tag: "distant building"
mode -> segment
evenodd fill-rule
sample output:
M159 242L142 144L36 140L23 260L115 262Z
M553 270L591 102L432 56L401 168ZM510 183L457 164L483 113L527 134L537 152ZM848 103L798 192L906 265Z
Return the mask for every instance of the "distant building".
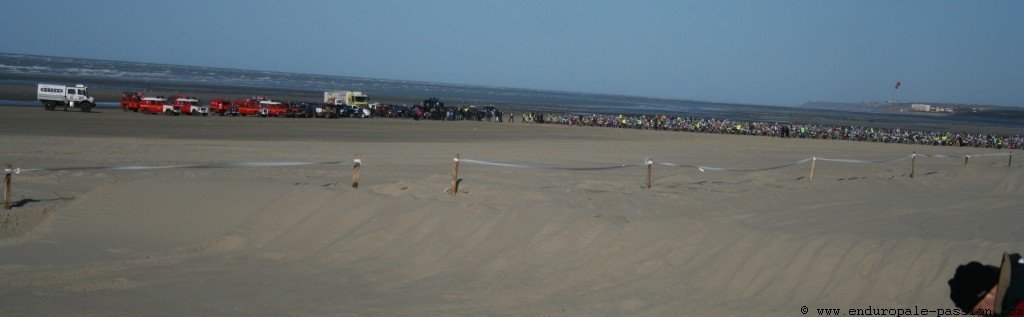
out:
M911 109L915 111L929 112L932 110L932 106L928 104L925 104L915 103L911 105Z

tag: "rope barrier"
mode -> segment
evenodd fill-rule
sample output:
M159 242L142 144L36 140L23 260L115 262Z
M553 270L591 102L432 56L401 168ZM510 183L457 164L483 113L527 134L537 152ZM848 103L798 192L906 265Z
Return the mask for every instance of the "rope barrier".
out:
M825 158L819 157L815 158L818 160L834 162L849 163L866 164L887 163L891 163L900 161L912 158L913 155L910 155L902 157L888 160L863 160L843 159ZM917 154L918 157L923 155Z
M1009 156L1020 153L987 153L985 154L970 154L961 156L942 154L921 154L909 155L887 160L866 160L816 157L803 159L780 165L760 168L735 168L664 162L656 163L649 159L637 164L622 164L606 166L580 167L569 167L538 164L521 164L500 162L463 158L456 160L465 163L509 168L571 171L597 171L657 165L686 168L695 168L702 172L711 171L736 172L753 172L779 169L807 163L814 159L822 161L857 164L872 164L893 163L909 159L913 156L950 159L957 158L1004 156ZM139 165L109 166L63 167L55 168L23 168L3 169L3 173L17 174L28 173L69 171L103 170L120 171L134 171L176 169L215 169L238 168L287 167L318 165L336 165L350 163L350 161L332 161L330 162L251 162L195 164L144 166ZM361 159L355 159L354 164L362 164Z
M516 164L495 162L462 158L461 162L469 163L473 164L494 166L511 168L530 169L556 170L575 171L607 170L631 167L647 166L643 164L624 164L612 166L594 167L562 167L533 164Z
M709 171L741 172L745 172L764 171L778 169L788 167L805 163L812 160L812 158L808 158L800 160L791 163L782 165L760 168L744 169L719 167L690 165L664 162L658 164L667 166L680 167L695 168L702 172Z
M972 155L957 156L953 155L937 154L917 154L917 156L927 157L940 158L951 159L955 158L959 159L960 158L971 157Z
M232 168L250 168L273 167L287 167L313 165L336 165L346 163L346 161L338 161L334 162L252 162L230 163L195 164L177 165L155 166L102 166L80 167L46 168L15 168L13 174L41 172L76 171L94 170L135 171L173 169L201 169ZM12 171L6 168L3 173L9 173Z
M790 163L776 166L757 168L734 168L694 165L666 162L655 163L649 159L645 159L643 164L622 164L613 166L597 167L558 167L545 165L531 164L517 164L487 161L462 158L462 162L476 164L511 168L528 169L563 170L573 171L574 170L607 170L632 167L643 167L653 164L674 167L691 168L695 168L702 172L711 171L736 172L752 172L774 170L802 164L815 160L841 163L862 164L876 164L893 163L913 158L915 156L922 157L945 158L957 158L985 156L1010 156L1015 153L994 153L990 154L972 154L963 156L959 156L942 154L918 154L908 155L892 159L882 160L865 160L815 157L798 160Z
M858 164L881 164L897 162L908 159L912 159L910 178L914 177L914 164L918 156L947 159L956 158L964 158L964 165L968 164L970 157L1009 156L1007 167L1012 166L1012 158L1015 153L997 153L971 154L960 156L941 154L914 154L887 160L863 160L839 158L827 158L813 157L799 160L782 165L758 168L734 168L693 165L667 162L655 163L651 158L645 158L641 164L623 164L608 166L584 167L567 167L536 164L518 164L461 158L459 154L454 155L452 169L452 186L448 189L454 199L458 191L458 166L460 162L473 164L508 168L571 171L600 171L634 167L647 167L647 181L644 188L651 188L652 168L655 164L672 167L689 168L695 168L701 172L713 171L732 172L750 172L765 171L785 168L810 162L812 163L809 180L813 180L815 164L817 160L832 162ZM183 165L141 166L136 165L120 166L69 167L57 168L16 168L9 163L2 171L5 176L4 201L4 209L10 209L10 200L11 176L24 173L95 170L128 171L162 170L171 169L212 169L241 168L286 167L318 165L336 165L347 163L346 161L335 161L331 162L252 162L230 163L188 164ZM357 153L353 161L353 177L352 188L358 188L362 155Z
M984 154L969 154L961 156L954 155L938 154L917 154L917 156L925 157L942 158L950 159L955 158L959 159L960 158L980 157L993 156L1008 156L1016 154L1014 153L988 153Z
M990 156L1006 156L1014 154L1012 153L989 153L985 154L971 154L967 156L975 156L979 157Z

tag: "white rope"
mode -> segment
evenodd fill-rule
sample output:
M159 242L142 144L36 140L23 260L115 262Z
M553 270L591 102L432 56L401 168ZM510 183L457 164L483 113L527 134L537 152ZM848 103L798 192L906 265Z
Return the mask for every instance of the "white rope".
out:
M628 164L605 167L577 168L556 167L540 165L530 165L514 164L493 162L467 159L462 159L462 162L471 164L491 166L516 169L530 169L543 170L566 171L598 171L618 169L642 166L637 164Z
M699 166L695 165L681 164L667 162L657 163L660 165L675 167L695 168L702 172L709 171L725 171L740 172L761 171L777 169L802 164L808 162L813 158L808 158L801 160L795 161L791 163L777 166L766 167L762 168L744 169L720 167L708 166Z
M517 164L461 158L455 158L455 162L511 168L577 171L590 171L607 170L634 167L641 167L654 164L674 167L695 168L702 172L710 171L747 172L764 171L789 167L806 163L812 160L818 160L841 163L862 164L876 164L897 162L917 156L949 159L953 158L1020 155L1020 153L986 153L984 154L972 154L961 156L942 154L915 154L887 160L863 160L839 158L826 158L816 157L808 158L781 165L758 168L733 168L682 164L667 162L655 163L652 159L646 158L639 164L623 164L607 166L587 167L567 167L536 164ZM135 165L115 166L77 167L51 168L25 168L3 169L3 173L10 174L62 171L100 170L133 171L195 168L249 168L288 167L312 165L334 165L348 162L261 162L219 163L153 166L141 166ZM354 159L355 164L362 164L362 159Z
M514 168L533 168L529 166L516 164L500 163L485 161L470 159L462 159L461 161L466 163L482 165L486 165L503 167Z
M986 154L972 154L968 156L1007 156L1013 154L1011 153L988 153Z
M905 160L914 156L912 155L902 157L888 160L863 160L845 159L827 158L817 157L816 159L818 160L834 162L848 163L865 164L886 163L890 163Z
M971 157L973 155L958 156L954 155L938 154L917 154L917 156L927 157L942 158L948 159L957 158Z
M35 168L31 169L25 168L18 168L14 170L16 174L34 172L71 171L94 170L133 171L197 168L253 168L276 167L286 167L312 165L328 165L339 164L343 162L244 162L240 163L222 163L200 164L176 165L154 166L140 166L136 165L118 166L75 167L55 168ZM5 169L4 172L8 173L10 169Z

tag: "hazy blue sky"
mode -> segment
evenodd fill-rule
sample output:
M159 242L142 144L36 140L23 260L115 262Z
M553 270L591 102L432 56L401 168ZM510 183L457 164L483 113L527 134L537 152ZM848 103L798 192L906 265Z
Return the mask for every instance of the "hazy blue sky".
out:
M48 1L4 1L0 26L0 51L4 52L393 79L647 96L699 100L797 106L808 100L867 101L895 99L1024 106L1024 1L463 1ZM897 80L904 84L899 90L892 89Z

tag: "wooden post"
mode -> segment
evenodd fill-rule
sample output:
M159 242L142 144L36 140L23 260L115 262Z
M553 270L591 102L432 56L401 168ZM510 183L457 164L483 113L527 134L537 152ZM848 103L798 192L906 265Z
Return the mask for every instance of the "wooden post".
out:
M452 165L452 172L451 195L454 199L458 190L457 185L458 187L458 170L460 154L455 154L454 159Z
M916 165L916 151L914 151L912 155L912 163L910 175L910 178L913 178L914 176Z
M4 191L4 204L3 202L4 209L11 209L10 200L11 186L11 182L12 174L14 171L12 163L6 165L4 180L5 184Z
M361 160L362 154L360 153L356 153L354 159L354 169L352 187L354 188L358 188L360 175Z
M652 187L652 171L653 161L645 158L645 163L647 166L647 177L646 188L649 189Z
M969 161L970 155L965 155L964 165L967 166Z
M816 157L812 157L812 164L810 174L809 181L813 181L813 178L815 169L816 161Z

